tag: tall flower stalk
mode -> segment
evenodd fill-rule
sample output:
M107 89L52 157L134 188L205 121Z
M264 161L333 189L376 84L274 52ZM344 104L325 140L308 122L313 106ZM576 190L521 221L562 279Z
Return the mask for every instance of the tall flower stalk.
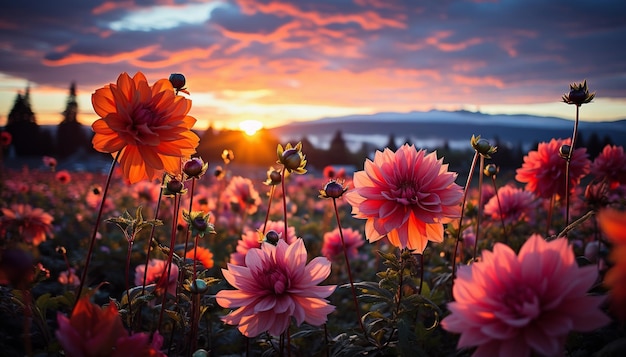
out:
M86 280L89 267L94 248L99 226L108 192L116 163L120 156L121 152L120 150L116 155L111 165L103 191L102 196L97 215L85 262L81 276L80 283L77 292L76 297L73 308L74 310L81 296L83 288Z
M494 164L487 164L483 171L484 175L491 179L495 194L495 197L498 205L499 217L502 229L504 243L507 244L508 242L506 227L504 220L502 206L498 193L498 189L496 181L496 177L500 169Z
M323 189L319 191L319 198L332 198L334 214L336 218L337 225L341 240L343 253L345 261L354 303L357 316L357 320L362 331L366 334L366 331L362 321L362 316L357 297L356 289L354 285L354 281L348 256L348 252L346 246L336 201L339 198L348 190L343 185L333 180L332 180L326 184Z
M569 225L570 197L570 164L574 150L576 146L576 141L578 133L579 115L580 108L583 104L590 103L595 97L595 92L589 93L586 81L585 79L582 83L574 83L570 84L570 89L569 93L562 96L562 101L567 104L574 105L576 106L575 118L570 148L564 152L560 152L566 161L565 178L565 226Z
M145 228L149 226L153 227L162 225L162 222L157 220L144 221L142 213L142 208L140 205L136 210L134 218L127 210L120 216L107 219L108 222L116 224L123 233L127 241L127 254L125 270L126 296L128 303L128 325L132 331L133 321L132 302L130 294L130 289L129 282L130 278L129 274L130 266L130 262L132 250L136 236Z

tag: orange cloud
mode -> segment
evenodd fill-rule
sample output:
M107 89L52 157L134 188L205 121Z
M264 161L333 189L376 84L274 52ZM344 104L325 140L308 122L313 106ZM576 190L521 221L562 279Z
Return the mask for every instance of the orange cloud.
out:
M91 63L106 64L117 63L142 57L149 54L151 54L159 47L156 45L146 47L137 49L133 51L125 52L113 55L102 55L104 56L97 55L71 54L57 60L49 60L45 59L41 62L45 65L54 67L71 65L76 64Z
M302 10L292 3L272 2L265 4L260 3L254 0L238 0L237 2L244 14L253 14L259 12L281 16L291 16L296 18L305 19L319 26L324 26L337 23L344 24L353 22L359 24L364 30L377 30L385 27L402 28L408 27L404 22L407 17L403 14L397 14L398 19L384 18L379 14L373 11L365 11L358 14L340 14L320 13L313 11L306 11Z

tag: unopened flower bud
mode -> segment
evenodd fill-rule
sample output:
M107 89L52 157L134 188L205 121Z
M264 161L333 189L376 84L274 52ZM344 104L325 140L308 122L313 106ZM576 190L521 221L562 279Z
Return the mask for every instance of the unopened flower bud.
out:
M186 83L186 80L184 75L179 73L172 73L169 78L169 80L174 88L178 90L183 89Z
M320 191L320 197L325 198L335 198L333 199L339 198L344 194L346 190L342 185L337 182L333 180L329 182L325 185L324 189Z
M490 158L490 155L496 152L497 148L491 145L490 144L487 140L480 137L480 135L478 136L472 136L472 137L470 141L473 148L481 155L486 158Z
M280 238L280 234L273 230L271 230L267 232L265 236L265 241L273 245L277 245Z
M204 280L200 279L196 279L190 286L190 291L195 294L203 294L207 292L209 288L209 287Z
M559 156L564 159L569 159L570 152L571 150L571 146L566 144L563 144L559 149Z
M190 160L186 161L183 167L183 172L189 177L194 178L198 178L203 175L208 167L208 163L204 163L201 158L191 158Z
M281 160L287 168L293 170L297 169L300 165L301 160L297 150L295 149L287 149L289 150L285 150L282 156L282 160Z
M183 188L184 188L183 183L179 180L175 178L172 178L171 180L167 182L166 187L169 192L174 194L182 192Z
M484 174L489 177L493 177L497 175L499 172L499 168L494 164L487 164L484 170Z
M276 170L274 170L270 173L269 177L272 183L280 183L282 179L281 176L280 172Z

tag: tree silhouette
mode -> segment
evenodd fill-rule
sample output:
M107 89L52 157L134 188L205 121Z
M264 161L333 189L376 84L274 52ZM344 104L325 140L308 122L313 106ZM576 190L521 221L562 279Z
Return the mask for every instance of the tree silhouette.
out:
M41 131L39 126L36 121L35 115L31 108L30 99L30 88L27 87L24 94L18 92L13 106L8 116L7 124L5 130L12 135L12 145L17 156L31 156L42 155L51 151L50 143L42 139Z
M70 86L68 99L65 111L63 113L63 119L57 128L56 136L57 148L57 153L60 158L65 158L73 154L84 150L88 148L87 144L88 142L86 133L82 124L77 120L78 106L76 99L76 86L73 81Z

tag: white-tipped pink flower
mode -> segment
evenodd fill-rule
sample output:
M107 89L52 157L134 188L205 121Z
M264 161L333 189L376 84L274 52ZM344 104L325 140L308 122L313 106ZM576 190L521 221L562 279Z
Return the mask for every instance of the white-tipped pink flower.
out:
M222 318L227 325L238 325L239 332L248 337L255 337L264 332L277 336L287 330L293 317L298 325L304 322L317 326L324 324L327 320L327 315L335 309L326 299L334 290L335 286L321 286L317 285L329 276L331 263L324 257L318 257L306 263L307 253L302 238L290 245L280 239L275 247L269 243L263 243L261 248L251 248L245 256L246 266L227 264L228 269L222 269L224 277L236 290L220 290L216 297L217 303L224 308L238 308Z
M538 235L532 235L517 254L507 245L496 243L492 252L483 250L482 260L469 266L461 266L453 286L453 294L455 301L447 304L451 314L443 319L442 325L445 330L461 334L457 348L478 346L473 356L531 356L532 350L543 356L553 356L562 354L566 338L570 331L589 332L605 325L611 321L599 308L605 296L591 296L586 293L596 281L597 269L595 265L578 267L573 251L564 237L548 242Z
M386 236L393 245L402 249L407 248L417 253L423 253L428 241L442 242L444 230L443 225L460 216L460 204L463 194L462 188L454 182L458 174L448 171L448 165L438 159L435 152L428 154L423 150L418 150L412 145L404 144L395 153L389 149L375 152L374 161L366 160L364 170L355 172L353 182L355 187L343 196L352 206L352 212L355 218L367 219L365 227L366 238L371 242L376 241Z

